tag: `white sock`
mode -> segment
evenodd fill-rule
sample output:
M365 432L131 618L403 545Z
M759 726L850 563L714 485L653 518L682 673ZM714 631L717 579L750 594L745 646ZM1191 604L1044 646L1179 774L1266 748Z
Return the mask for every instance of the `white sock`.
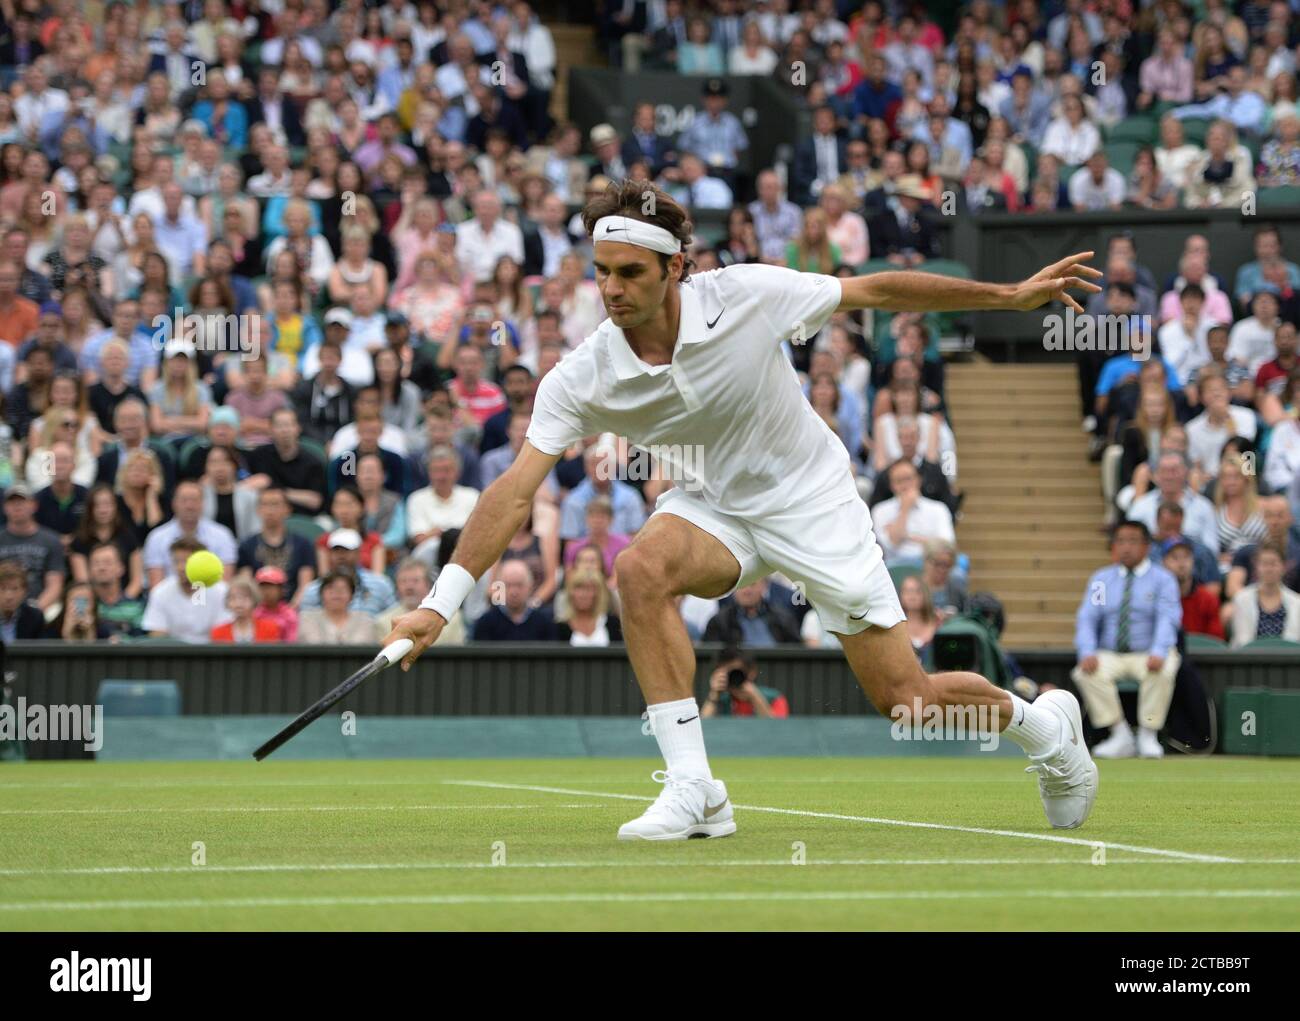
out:
M1004 736L1019 745L1028 755L1038 756L1050 753L1058 747L1061 737L1061 724L1056 715L1049 710L1034 705L1009 692L1012 703L1012 720L1002 732Z
M655 736L665 760L667 772L676 779L693 778L713 779L709 766L705 749L698 706L693 697L647 706L651 732Z
M1122 715L1119 720L1111 726L1110 736L1123 736L1132 738L1132 730L1126 718Z

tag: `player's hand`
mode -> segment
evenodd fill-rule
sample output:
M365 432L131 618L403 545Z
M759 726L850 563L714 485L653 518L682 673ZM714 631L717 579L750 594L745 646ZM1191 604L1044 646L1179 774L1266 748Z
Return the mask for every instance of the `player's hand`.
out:
M447 622L441 615L431 610L417 609L395 619L392 630L384 642L385 647L402 638L406 638L412 641L413 647L401 663L402 671L407 672L422 653L436 641Z
M1079 661L1079 669L1086 674L1092 674L1098 669L1099 663L1098 657L1094 655L1090 655Z
M1102 272L1086 264L1095 254L1090 251L1071 256L1045 268L1015 287L1010 306L1014 310L1029 311L1058 299L1079 313L1083 313L1084 309L1074 297L1067 292L1072 289L1093 293L1101 292L1101 287L1092 281L1102 278Z

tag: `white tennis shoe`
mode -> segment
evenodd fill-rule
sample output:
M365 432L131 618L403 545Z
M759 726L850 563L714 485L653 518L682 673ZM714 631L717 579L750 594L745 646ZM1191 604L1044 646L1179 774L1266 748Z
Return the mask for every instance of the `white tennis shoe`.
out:
M1034 705L1054 712L1061 724L1061 739L1057 749L1043 756L1030 756L1031 765L1025 771L1038 773L1040 794L1048 820L1054 828L1076 829L1087 819L1095 799L1098 786L1098 770L1084 742L1079 704L1073 695L1061 689L1055 689L1039 696Z
M665 786L651 806L640 817L625 824L618 830L618 840L678 840L729 836L737 830L725 785L722 781L699 778L676 779L664 770L657 770L651 777Z

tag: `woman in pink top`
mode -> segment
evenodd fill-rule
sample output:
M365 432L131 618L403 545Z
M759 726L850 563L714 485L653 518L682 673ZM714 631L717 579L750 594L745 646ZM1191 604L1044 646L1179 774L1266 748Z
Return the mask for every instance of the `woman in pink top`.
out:
M598 496L588 502L585 512L587 534L585 538L570 543L565 555L565 568L572 567L580 548L592 546L601 553L607 575L612 575L614 560L618 553L631 544L628 536L609 531L613 521L612 505L607 498Z

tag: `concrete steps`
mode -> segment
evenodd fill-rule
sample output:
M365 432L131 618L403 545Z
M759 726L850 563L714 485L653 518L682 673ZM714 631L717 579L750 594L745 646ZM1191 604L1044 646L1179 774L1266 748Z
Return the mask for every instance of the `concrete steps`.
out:
M959 548L971 557L970 591L993 591L1006 608L1007 624L1002 641L1009 647L1071 647L1075 613L1090 574L1109 561L1105 537L1100 530L1104 510L1097 466L1087 462L1088 437L1080 430L1076 376L1072 365L950 364L946 380L946 396L957 436L960 483L966 497L957 531Z

